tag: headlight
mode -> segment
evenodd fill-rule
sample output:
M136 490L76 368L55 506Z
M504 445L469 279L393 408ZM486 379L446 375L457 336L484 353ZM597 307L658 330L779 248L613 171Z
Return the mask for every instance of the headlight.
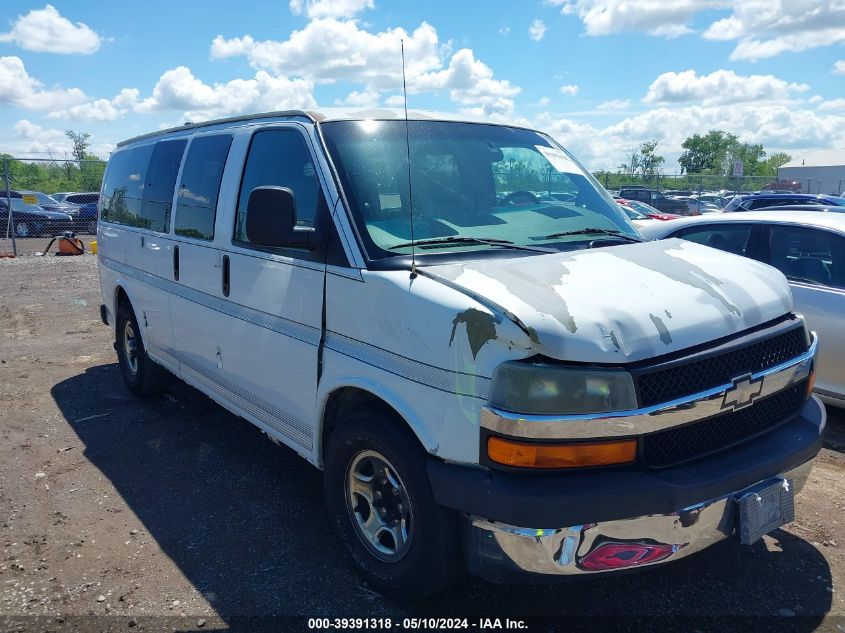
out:
M493 374L489 402L494 407L511 412L530 414L584 414L631 410L637 408L637 400L632 376L624 370L606 369L583 369L519 362L506 362L499 366Z

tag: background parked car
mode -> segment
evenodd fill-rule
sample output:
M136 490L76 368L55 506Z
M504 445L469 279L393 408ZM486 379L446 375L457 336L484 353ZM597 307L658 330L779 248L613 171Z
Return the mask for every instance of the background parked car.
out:
M822 205L845 206L845 198L826 195L802 194L790 193L786 194L755 194L735 196L724 208L725 212L745 211L785 205Z
M629 206L618 202L618 205L636 227L640 228L659 221L637 211Z
M78 209L76 205L65 202L60 202L52 197L42 192L27 190L21 190L10 193L20 195L13 195L10 197L17 197L26 198L31 196L36 199L35 203L42 209L46 211L53 211L67 214L73 216L77 215Z
M710 202L706 202L700 199L692 197L679 197L675 199L682 201L687 205L688 211L687 215L699 215L709 213L721 213L721 208Z
M641 201L649 204L664 213L675 213L683 215L688 215L689 211L687 206L684 202L668 197L659 191L642 187L623 187L619 193L619 197L634 200Z
M74 230L83 233L96 234L97 224L97 211L99 196L99 192L90 192L84 193L74 192L65 194L64 202L74 205L78 207L78 212L74 219Z
M37 205L27 203L21 198L11 198L13 228L16 237L21 238L37 237L43 235L54 235L68 230L72 223L72 219L68 214L44 210ZM0 198L0 234L5 235L9 220L8 204L6 198Z
M758 210L763 211L809 211L822 212L845 213L845 206L825 205L804 205L799 204L795 205L780 205L769 207L764 207Z
M775 210L686 218L670 223L657 223L640 230L647 239L661 239L677 237L762 261L780 270L788 278L793 294L796 311L804 314L809 328L818 332L821 342L817 368L816 392L828 403L841 407L845 406L845 281L845 214L808 211L785 211Z
M643 202L616 197L613 199L619 204L630 208L648 217L657 220L666 221L682 217L681 215L662 213L655 208L648 204Z

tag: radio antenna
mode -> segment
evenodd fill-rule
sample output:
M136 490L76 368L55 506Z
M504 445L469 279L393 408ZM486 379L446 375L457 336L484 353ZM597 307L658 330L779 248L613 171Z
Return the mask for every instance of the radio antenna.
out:
M417 277L415 258L415 245L413 204L411 176L412 175L408 117L407 96L404 47L404 39L400 39L402 67L403 93L405 127L408 176L408 192L410 227L411 257L412 257L410 278L413 279Z

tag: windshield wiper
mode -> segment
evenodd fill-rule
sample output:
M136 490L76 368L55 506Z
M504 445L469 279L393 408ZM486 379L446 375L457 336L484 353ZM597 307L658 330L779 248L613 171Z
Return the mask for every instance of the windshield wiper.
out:
M502 239L490 238L482 238L467 236L448 236L401 243L388 248L391 250L402 248L439 244L479 244L526 250L530 251L546 253L556 252L556 249L515 244L511 241Z
M598 234L609 235L613 237L631 242L640 243L642 240L616 230L607 229L592 227L582 229L555 233L546 236L542 239L553 239L568 236L592 234Z

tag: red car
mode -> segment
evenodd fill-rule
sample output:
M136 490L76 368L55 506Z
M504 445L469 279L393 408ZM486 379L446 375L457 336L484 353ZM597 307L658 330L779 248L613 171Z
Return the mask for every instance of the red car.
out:
M680 218L680 215L668 213L663 213L650 205L639 201L635 201L623 198L614 198L617 203L623 205L627 206L653 219L664 221Z

